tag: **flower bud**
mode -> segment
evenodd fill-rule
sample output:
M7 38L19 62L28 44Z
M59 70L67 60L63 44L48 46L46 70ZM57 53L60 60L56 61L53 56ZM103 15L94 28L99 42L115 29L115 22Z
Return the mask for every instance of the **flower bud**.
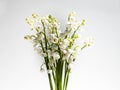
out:
M38 16L38 14L32 14L32 16L35 20Z

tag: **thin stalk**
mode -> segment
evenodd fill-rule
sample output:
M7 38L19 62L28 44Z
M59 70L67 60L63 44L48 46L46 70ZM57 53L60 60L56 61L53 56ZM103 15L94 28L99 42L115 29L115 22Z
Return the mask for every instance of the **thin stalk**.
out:
M57 90L60 90L60 63L59 62L61 61L58 61L58 63L57 68L58 66L57 71Z
M55 84L55 76L53 72L52 73L52 74L54 82Z
M51 75L49 74L48 73L49 82L51 90L53 90L52 81Z
M68 71L66 79L66 83L65 90L67 90L68 83L69 77L69 73Z
M63 63L64 62L60 61L60 87L61 89L59 90L62 90L62 77L63 67Z
M64 75L64 79L63 86L63 90L65 90L66 82L67 69L67 65L65 61L64 66L64 73L65 71Z
M72 35L71 38L73 38L73 37L78 30L79 30L80 26L81 25L79 25Z

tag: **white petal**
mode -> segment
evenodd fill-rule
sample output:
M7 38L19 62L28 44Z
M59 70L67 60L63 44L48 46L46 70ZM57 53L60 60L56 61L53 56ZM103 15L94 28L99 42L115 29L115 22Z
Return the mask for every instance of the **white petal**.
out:
M69 54L73 53L73 50L71 49L66 50L69 52L67 53L71 53Z
M41 53L42 56L45 57L48 55L45 53Z

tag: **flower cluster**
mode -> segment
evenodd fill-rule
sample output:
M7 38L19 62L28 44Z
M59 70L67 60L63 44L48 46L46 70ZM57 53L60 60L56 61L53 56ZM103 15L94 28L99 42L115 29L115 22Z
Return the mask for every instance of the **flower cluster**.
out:
M90 46L93 44L93 40L94 39L90 38L85 41L84 42L82 46L77 46L75 43L76 39L80 37L79 36L77 33L78 30L85 25L85 20L79 21L78 22L75 16L76 14L75 12L71 12L68 16L68 20L66 25L65 26L65 31L63 32L60 31L60 24L56 18L51 15L45 16L47 17L42 17L37 14L32 14L32 19L28 18L26 18L26 22L28 23L31 28L31 30L34 30L35 32L35 34L31 35L26 35L24 38L33 42L34 49L43 57L45 62L41 65L41 69L39 70L43 71L44 70L42 66L45 64L46 66L49 78L51 79L51 76L53 79L55 84L55 88L62 88L58 90L66 90L67 84L67 79L69 75L69 73L71 69L71 64L76 60L76 56L80 50L83 50L83 48ZM54 90L52 84L52 79L50 82L51 90ZM63 75L64 73L64 81L62 81ZM63 83L63 85L59 84L59 82Z

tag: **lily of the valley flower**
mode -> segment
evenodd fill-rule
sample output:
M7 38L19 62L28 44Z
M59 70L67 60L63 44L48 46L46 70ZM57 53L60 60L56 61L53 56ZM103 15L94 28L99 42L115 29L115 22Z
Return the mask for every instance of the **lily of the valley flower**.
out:
M31 35L26 35L24 38L24 39L29 40L33 39L32 38Z
M32 27L34 26L34 21L28 18L26 18L26 22Z
M44 39L44 34L41 32L36 35L38 36L37 39L41 41L42 40Z
M35 47L34 50L37 51L38 54L41 54L42 52L42 49L38 47ZM44 54L42 54L42 55L43 55Z
M94 43L94 39L91 37L89 37L89 39L88 37L84 43L86 46L90 46Z
M45 71L44 68L40 68L40 72L44 72Z
M36 19L40 16L38 14L34 14L33 12L32 16L35 20Z
M65 39L61 42L60 43L60 47L63 51L69 44L69 41L66 39Z
M68 68L70 71L73 66L73 64L71 62L68 66Z
M57 43L58 41L58 39L55 34L50 34L49 38L49 42L52 43Z
M47 57L47 54L42 52L41 55L41 56L46 57Z
M68 82L70 72L72 68L73 63L76 59L76 57L80 51L82 51L84 48L92 45L94 41L93 38L89 38L83 42L81 46L80 47L76 45L76 41L79 37L80 36L78 32L78 31L82 31L82 26L86 25L85 24L85 20L84 19L81 21L77 21L76 16L75 17L76 13L75 12L71 12L68 16L68 20L66 25L65 26L65 30L59 30L60 28L60 24L57 20L56 18L51 15L49 15L45 17L41 17L37 14L32 14L32 19L28 18L26 18L26 21L30 26L32 30L35 34L31 35L26 35L24 38L33 42L33 46L35 51L44 58L44 65L46 66L48 77L50 82L50 86L51 90L66 90ZM44 72L43 64L42 64L40 68L41 73L43 70ZM80 40L78 40L78 43L82 41ZM54 84L56 85L53 85Z
M53 26L58 29L60 28L60 23L56 22L55 23L54 21Z
M73 49L68 49L67 52L68 53L70 54L73 53Z
M58 60L60 57L60 55L59 54L55 52L55 53L52 54L52 55L54 59L54 60Z

